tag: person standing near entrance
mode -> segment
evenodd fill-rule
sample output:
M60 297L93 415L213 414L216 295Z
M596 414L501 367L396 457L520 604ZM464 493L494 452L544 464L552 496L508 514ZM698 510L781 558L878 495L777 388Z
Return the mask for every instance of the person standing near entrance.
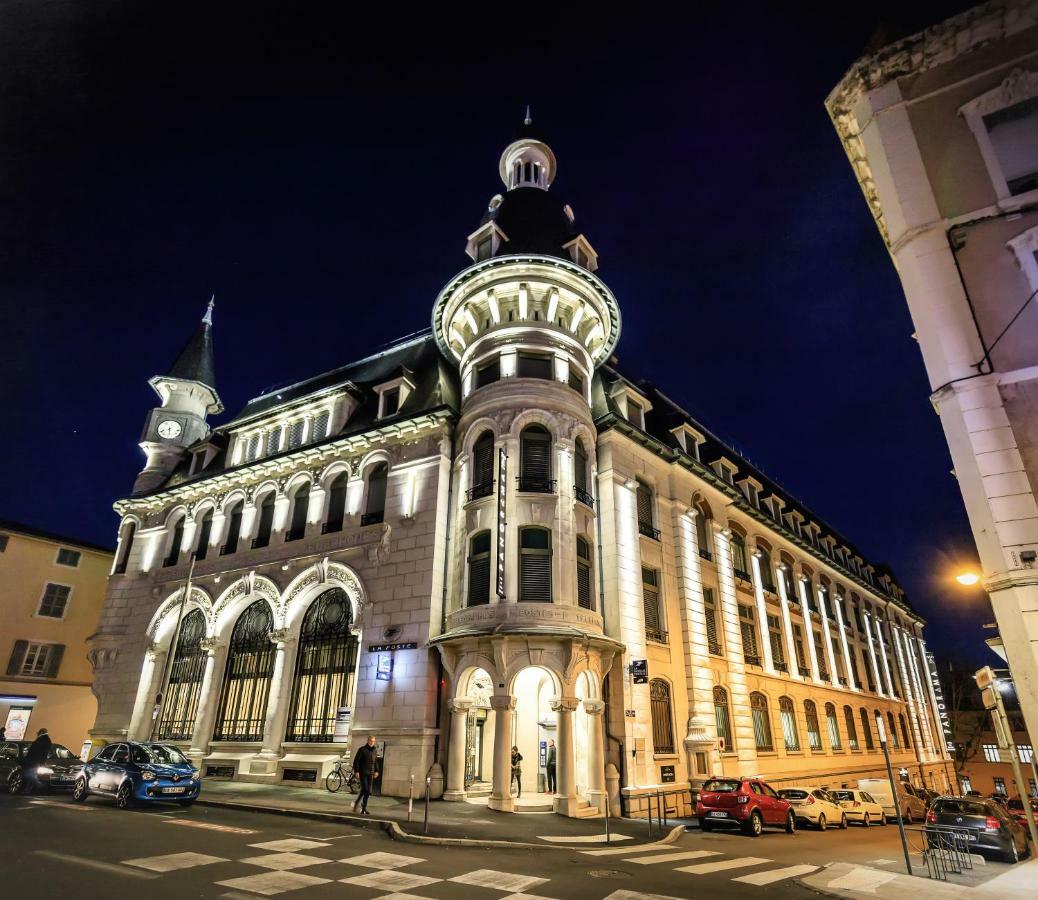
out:
M365 745L360 747L355 756L353 763L353 768L360 780L360 791L357 798L352 807L352 812L357 812L359 804L362 815L368 815L367 805L372 789L374 780L379 778L376 740L373 735L369 735Z
M556 775L557 753L554 740L549 739L546 755L546 765L547 793L556 793Z
M517 783L517 800L521 795L521 764L523 757L518 750L517 746L513 746L511 752L511 767L512 779Z
M42 784L39 779L37 770L48 759L53 744L46 728L42 728L37 732L37 736L26 752L23 763L23 772L25 777L28 792L42 791Z

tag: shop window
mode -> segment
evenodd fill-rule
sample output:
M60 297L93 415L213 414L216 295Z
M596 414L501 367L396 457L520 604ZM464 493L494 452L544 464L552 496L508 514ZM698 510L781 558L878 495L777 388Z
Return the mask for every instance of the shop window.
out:
M275 646L268 636L273 627L273 619L270 607L265 600L258 600L243 611L235 625L229 644L227 663L213 738L216 741L252 742L261 740L266 722L267 702L275 655Z

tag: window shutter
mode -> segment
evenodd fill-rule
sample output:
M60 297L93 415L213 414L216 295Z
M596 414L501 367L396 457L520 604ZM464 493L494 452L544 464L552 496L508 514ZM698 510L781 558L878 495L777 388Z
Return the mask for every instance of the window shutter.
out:
M638 521L640 525L644 525L649 527L653 527L652 505L652 492L647 486L639 482L637 489L637 509Z
M311 437L312 440L319 440L327 436L330 416L328 412L322 412L315 417Z
M280 445L281 431L280 427L270 431L267 435L266 442L266 455L272 455L278 451Z
M546 435L525 435L522 442L521 466L522 464L521 475L524 480L532 482L548 482L551 477L550 452L550 443Z
M482 555L477 559L471 559L470 564L470 576L469 605L485 604L489 602L490 564L489 555Z
M718 634L716 609L714 599L714 591L707 587L704 591L704 597L707 633L709 652L716 655L721 655L721 647Z
M744 656L759 657L756 630L753 619L753 612L751 608L746 606L740 606L740 627L743 643Z
M524 553L521 557L520 588L520 599L524 601L541 602L551 602L551 557L549 553L541 552L537 553Z
M588 491L587 480L587 457L582 446L578 443L574 453L574 486L584 491Z
M769 629L770 644L773 658L773 662L777 665L785 665L785 660L780 631Z
M657 640L663 631L659 603L658 580L654 570L643 569L643 601L646 631L650 634L655 633Z
M304 420L298 420L291 423L289 427L288 440L288 446L290 449L299 447L302 443L304 424Z
M20 674L28 646L28 641L24 640L16 640L14 646L7 670L7 675L16 675Z
M476 487L494 483L494 441L492 436L488 434L477 441L473 453L473 473L472 486Z
M47 661L47 669L45 673L45 677L50 678L56 677L58 673L65 648L65 645L57 644L50 646L50 651Z
M578 563L577 575L578 589L578 604L581 608L592 609L593 607L591 595L591 584L590 567L585 563Z

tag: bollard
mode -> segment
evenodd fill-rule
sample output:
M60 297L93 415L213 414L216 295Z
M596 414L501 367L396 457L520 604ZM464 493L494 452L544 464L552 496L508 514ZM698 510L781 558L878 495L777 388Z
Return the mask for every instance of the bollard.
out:
M662 824L662 830L665 831L667 826L667 820L666 797L664 793L657 791L657 802L659 813L659 817Z
M652 838L653 826L652 794L647 795L648 823L648 827L649 837Z
M412 772L409 779L409 792L408 807L407 822L411 824L412 818L413 804L414 776Z
M606 797L605 812L606 844L608 845L611 843L610 832L610 805Z
M423 833L428 833L429 804L430 802L431 778L427 777L426 781L425 804L425 816L423 829Z

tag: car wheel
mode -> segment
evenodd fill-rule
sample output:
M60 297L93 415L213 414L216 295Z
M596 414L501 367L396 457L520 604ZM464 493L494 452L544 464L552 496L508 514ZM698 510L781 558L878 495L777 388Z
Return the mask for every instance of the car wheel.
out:
M839 828L842 830L848 829L848 820L845 814L841 816Z
M1004 862L1014 864L1018 862L1020 858L1019 851L1014 840L1011 844L1010 850L1003 855Z
M827 824L825 815L824 814L820 814L817 824L818 829L821 831L825 831L827 828Z
M744 829L745 833L753 837L759 837L763 830L763 821L761 815L758 811L754 810L751 814Z
M130 809L133 805L133 796L131 784L125 780L120 786L117 792L116 798L117 806L121 809Z
M87 799L88 793L88 789L86 779L80 778L75 783L72 794L72 799L77 802L83 802Z
M24 786L24 780L23 775L20 769L15 769L8 778L8 790L12 795L21 793Z
M880 819L880 823L881 827L885 827L888 823L887 818L885 814L881 814Z
M871 823L870 822L870 818L868 813L865 813L863 819L863 823L862 823L865 828L869 828Z
M700 828L704 833L711 832L713 827L711 823L700 820Z
M795 816L792 812L788 812L785 828L786 834L796 834L796 821Z

